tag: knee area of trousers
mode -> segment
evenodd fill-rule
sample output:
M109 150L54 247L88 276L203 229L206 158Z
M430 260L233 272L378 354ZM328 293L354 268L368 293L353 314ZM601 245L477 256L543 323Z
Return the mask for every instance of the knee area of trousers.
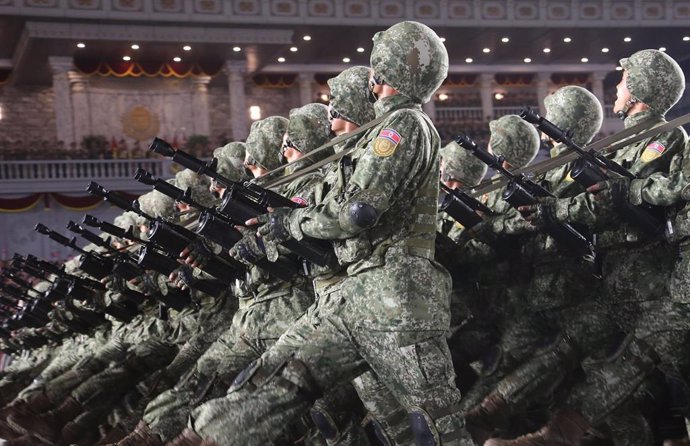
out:
M439 436L433 420L428 413L419 407L412 407L409 411L408 415L416 446L437 446L441 444Z
M324 438L329 441L336 441L340 436L341 431L331 414L323 408L313 407L310 411L310 416L312 421Z

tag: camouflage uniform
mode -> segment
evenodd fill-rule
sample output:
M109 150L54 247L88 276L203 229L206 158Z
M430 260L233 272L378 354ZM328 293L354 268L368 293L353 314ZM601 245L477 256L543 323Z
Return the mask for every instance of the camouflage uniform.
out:
M225 403L243 406L243 411L232 410L233 418L225 418L223 413L198 410L193 414L195 430L221 443L262 444L279 437L285 427L309 409L322 392L348 382L370 366L407 409L418 442L444 440L445 444L456 444L462 436L462 421L454 412L460 396L453 383L454 374L445 337L449 324L449 303L450 279L446 271L433 261L436 209L438 194L438 135L419 105L428 100L447 74L447 53L440 40L429 28L415 22L402 22L375 36L371 60L375 73L401 93L378 100L375 105L377 116L392 112L382 123L369 131L358 141L352 157L357 162L344 192L331 193L317 206L272 215L298 240L305 236L358 243L360 247L349 260L348 277L338 282L338 307L321 322L289 360L276 370L265 370L258 361L235 381L239 388L259 372L269 378L255 392ZM219 431L222 422L230 426Z
M257 267L252 266L247 274L247 280L236 287L239 299L239 309L235 314L229 327L217 336L217 340L201 355L192 371L172 390L163 393L147 406L143 419L151 432L165 441L170 440L182 430L192 408L209 398L220 396L227 388L231 379L270 346L308 306L312 299L303 278L298 277L289 284L268 275ZM266 168L276 168L280 163L280 158L275 157L288 124L284 118L272 117L255 123L244 147L248 155ZM310 200L310 192L297 190L301 199ZM253 231L249 231L245 238L254 238ZM230 178L240 176L236 170Z
M551 444L548 440L557 441L561 444L576 444L589 426L598 424L632 396L661 358L669 364L678 365L674 358L687 338L687 309L668 298L670 280L676 258L674 251L665 244L658 233L645 233L629 220L622 220L618 211L621 201L640 204L645 196L649 203L668 205L667 199L677 195L682 179L682 154L688 137L680 127L624 147L612 158L640 178L631 183L623 179L609 180L598 185L601 191L597 195L581 194L567 200L559 200L551 205L558 218L584 223L599 231L598 246L603 256L602 267L605 303L611 316L629 335L621 342L612 343L609 349L582 362L587 378L574 386L563 411L557 414L542 431L506 444ZM681 97L684 83L682 72L673 59L658 50L643 50L620 62L627 77L627 87L634 100L647 105L647 109L628 115L625 119L626 128L642 122L661 125L665 112Z

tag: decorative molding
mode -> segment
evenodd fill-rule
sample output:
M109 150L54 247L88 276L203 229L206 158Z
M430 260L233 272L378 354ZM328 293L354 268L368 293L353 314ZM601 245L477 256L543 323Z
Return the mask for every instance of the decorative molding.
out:
M49 56L48 59L49 66L53 74L67 73L68 72L75 69L72 57Z
M26 22L29 38L48 38L102 40L176 42L184 41L189 42L252 44L288 44L292 42L293 31L276 29L248 29L185 27L161 26L89 24L84 23L31 22Z
M79 19L125 20L129 23L160 21L171 21L192 24L293 25L373 25L385 26L403 19L421 21L432 26L476 26L479 19L485 27L530 27L536 24L546 27L584 27L618 25L622 22L633 22L642 26L658 26L661 22L668 26L686 26L690 15L690 1L686 0L449 0L209 0L0 0L0 15L15 15L25 17L54 17L62 20ZM232 34L245 34L247 30L224 29Z

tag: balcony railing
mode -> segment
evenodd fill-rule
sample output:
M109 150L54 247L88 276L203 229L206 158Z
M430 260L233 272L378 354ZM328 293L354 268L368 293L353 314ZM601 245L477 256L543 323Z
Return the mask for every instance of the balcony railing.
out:
M484 119L483 114L482 107L438 107L435 111L435 115L437 123L447 123L471 121L480 121Z
M0 194L6 194L30 192L82 192L90 180L97 181L107 187L111 187L119 190L142 191L148 188L132 178L137 168L142 167L158 177L167 178L172 177L171 161L163 159L87 160L5 161L0 161Z

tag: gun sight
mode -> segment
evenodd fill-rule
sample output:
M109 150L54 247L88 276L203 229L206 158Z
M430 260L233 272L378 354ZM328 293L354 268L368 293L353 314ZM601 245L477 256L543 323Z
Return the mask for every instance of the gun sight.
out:
M172 145L161 139L156 136L153 141L149 147L149 150L166 157L171 157L175 154L176 150L172 146Z

